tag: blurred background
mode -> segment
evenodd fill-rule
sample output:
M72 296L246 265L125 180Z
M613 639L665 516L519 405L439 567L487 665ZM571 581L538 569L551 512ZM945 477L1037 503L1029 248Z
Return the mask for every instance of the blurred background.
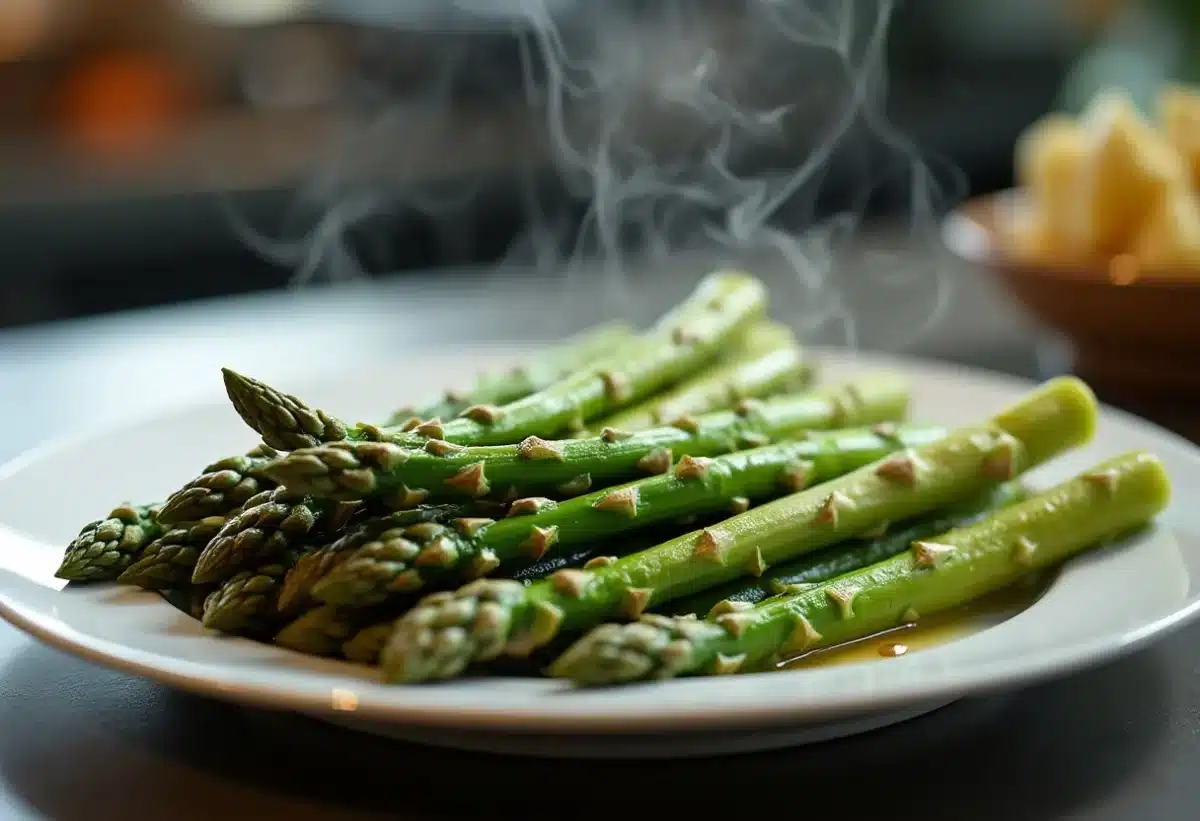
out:
M570 19L573 2L436 3L413 0L1 0L0 13L0 326L14 326L214 296L285 288L304 262L295 241L309 235L356 172L387 176L388 201L360 232L347 234L355 274L436 277L506 259L527 227L530 186L537 188L537 207L567 222L583 220L585 209L555 169L547 148L545 115L530 108L529 92L546 75L530 45L529 7ZM1127 85L1153 87L1159 75L1185 72L1192 2L1121 3L1116 0L1008 0L1002 4L928 0L900 4L890 18L885 111L894 128L953 173L939 177L938 192L948 197L994 190L1011 184L1013 141L1030 122L1055 105L1075 105L1114 77ZM823 173L822 197L802 217L807 222L856 202L869 144ZM818 117L790 117L757 156L750 151L744 163L797 165L810 150ZM773 105L810 105L817 48L779 55L782 81L771 84ZM890 196L884 184L861 206L873 220L902 219L911 202L902 180ZM713 32L729 31L745 7L734 0L689 4L693 21L707 21ZM398 106L402 112L372 145L373 163L348 169L346 147ZM233 214L261 236L291 239L290 254L267 254L234 228ZM427 191L435 183L458 193L433 214L409 191ZM653 18L655 5L618 0L626 19ZM873 3L859 3L859 14L875 16Z

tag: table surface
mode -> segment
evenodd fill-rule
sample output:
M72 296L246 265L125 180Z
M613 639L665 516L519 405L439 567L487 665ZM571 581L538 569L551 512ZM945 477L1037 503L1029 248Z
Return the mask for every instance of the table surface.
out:
M98 668L41 645L0 624L0 815L7 819L210 819L223 812L236 818L341 819L473 817L498 818L618 817L648 802L695 818L751 812L760 818L814 806L840 818L1004 819L1080 819L1108 821L1197 818L1200 782L1200 626L1188 628L1133 656L1083 673L1004 695L961 701L925 717L863 736L770 754L656 763L543 761L441 751L367 737L286 714L246 710ZM451 337L466 344L492 339L533 341L558 336L572 324L633 305L636 319L646 318L690 287L690 280L669 271L640 284L620 307L604 301L611 284L599 276L571 283L572 301L535 275L416 279L173 308L0 334L0 461L47 437L158 408L218 395L216 367L225 363L279 382L353 362L410 354ZM966 277L953 291L953 311L914 346L914 351L1028 376L1043 375L1027 323L985 283ZM860 308L865 345L892 345L882 330L898 307L885 302ZM864 777L880 786L862 789Z

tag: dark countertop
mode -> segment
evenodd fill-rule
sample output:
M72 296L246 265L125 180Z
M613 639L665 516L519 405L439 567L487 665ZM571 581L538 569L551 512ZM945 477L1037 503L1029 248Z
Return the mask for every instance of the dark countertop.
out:
M778 816L821 808L820 817L867 818L1130 821L1196 818L1200 794L1200 627L1192 627L1122 661L1007 695L963 700L931 715L867 735L795 750L728 758L655 763L539 761L447 752L366 737L288 715L240 709L90 665L37 644L11 628L0 625L0 815L7 819L211 819L224 812L236 818L341 819L394 818L609 818L663 808L687 817ZM216 365L226 363L283 383L305 371L410 354L437 340L546 339L615 308L600 298L608 283L596 276L576 279L569 303L538 276L496 275L396 281L377 288L361 287L188 306L0 334L0 459L81 425L217 394ZM950 270L956 284L945 321L912 346L913 351L1027 376L1042 376L1031 330L1005 301L965 271ZM909 325L899 305L876 299L863 306L859 323L865 346L884 347ZM644 319L691 286L687 277L659 266L654 277L640 280L634 318ZM838 275L853 291L853 272Z

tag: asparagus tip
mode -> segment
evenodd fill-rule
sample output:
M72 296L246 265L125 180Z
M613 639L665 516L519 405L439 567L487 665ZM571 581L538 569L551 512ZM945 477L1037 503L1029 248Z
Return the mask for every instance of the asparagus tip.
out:
M435 593L427 596L397 622L380 656L380 664L386 679L395 682L416 682L455 677L473 661L494 658L503 653L513 626L514 611L524 595L525 587L516 581L483 579L470 583L454 592Z
M311 408L296 397L283 393L258 380L238 373L227 367L222 367L222 375L227 395L239 416L262 437L264 443L273 448L289 451L312 446L325 442L342 440L348 435L345 423L318 409Z
M694 620L656 616L643 616L639 621L626 624L606 624L591 630L562 653L550 666L548 672L552 677L566 679L581 685L598 686L670 678L694 669L698 661L694 641L706 637L716 637L722 634L722 628L711 623Z

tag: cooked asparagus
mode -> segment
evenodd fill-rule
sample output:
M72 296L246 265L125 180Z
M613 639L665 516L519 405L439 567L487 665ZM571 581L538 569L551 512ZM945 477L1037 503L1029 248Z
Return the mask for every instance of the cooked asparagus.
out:
M945 434L941 428L913 428L885 437L868 430L847 430L812 437L804 441L773 445L709 459L685 457L672 468L670 452L664 454L661 474L558 503L537 497L513 501L508 517L498 521L475 518L455 520L453 528L427 522L391 532L392 538L379 538L354 550L313 587L312 595L323 602L344 607L360 607L381 602L392 596L490 575L498 568L523 558L540 559L549 552L691 516L706 515L741 504L778 496L845 474L897 450L933 442Z
M663 603L744 576L760 575L770 566L869 531L884 522L905 520L975 496L1091 438L1095 428L1096 402L1090 390L1076 378L1059 378L1043 385L984 424L962 429L936 442L897 453L824 484L776 500L722 522L592 570L567 570L527 587L508 580L480 579L454 592L431 594L399 620L380 660L385 674L392 681L417 681L457 676L472 662L528 654L565 631L580 631L621 615L632 616Z
M165 525L201 520L214 516L226 516L243 506L248 500L264 490L272 489L276 484L262 471L281 454L263 443L243 455L226 458L207 466L200 476L190 481L168 498L158 516L159 521Z
M326 605L306 611L284 626L276 635L274 641L277 645L311 655L324 656L338 654L343 644L365 626L378 622L378 618L372 619L370 611L350 611Z
M765 320L752 326L735 348L718 363L672 389L656 395L642 403L593 423L590 427L597 432L603 427L632 431L663 425L688 414L694 415L730 408L742 399L762 397L801 390L811 381L814 372L811 360L798 345L789 328Z
M352 661L374 665L396 618L407 604L402 599L379 606L347 608L328 605L315 605L304 611L281 630L275 639L275 643L312 655L333 655L340 651ZM542 578L563 567L583 565L608 553L620 553L618 547L633 550L656 543L662 537L646 539L646 534L639 534L640 538L626 539L620 545L597 543L573 550L562 551L554 556L528 564L513 571L511 578L530 581ZM286 577L285 588L305 561L317 555L321 551L312 551L302 556ZM653 533L657 529L651 529L645 533Z
M652 546L664 538L663 532L673 535L668 527L658 527L612 542L598 542L571 550L564 550L510 572L509 576L515 580L528 583L544 578L561 569L568 567L585 567L606 564L619 556ZM394 628L396 617L391 616L359 629L341 648L344 656L351 661L372 666L377 665L381 651Z
M414 417L422 420L454 418L469 407L477 405L505 405L546 388L573 372L609 355L635 337L636 333L627 323L611 322L589 328L580 334L531 357L507 372L483 374L467 391L450 390L440 397L418 406L398 409L387 421L387 426L400 426Z
M189 582L200 553L218 533L228 520L222 516L213 516L194 522L186 522L172 528L147 546L118 578L119 582L137 585L146 589L158 589L173 588Z
M655 472L661 467L660 455L704 457L763 445L807 430L862 426L903 419L908 411L910 388L906 379L888 373L859 378L846 384L764 401L745 400L734 410L677 419L670 425L635 433L607 429L598 437L550 441L531 436L518 444L463 447L432 439L420 452L381 442L361 443L341 442L294 452L269 468L270 475L291 491L344 501L381 496L397 509L430 500L476 498L509 488L519 495L572 495Z
M1024 498L1025 490L1019 482L1009 482L967 502L910 522L901 523L877 537L858 539L832 546L771 568L759 578L743 579L668 603L659 612L669 615L706 614L724 602L755 604L771 596L796 588L823 582L843 574L881 561L906 550L912 542L928 538L954 528L970 525Z
M271 445L285 451L343 440L385 440L398 444L419 447L430 439L460 444L507 444L529 436L549 437L570 429L581 430L584 422L635 403L683 379L712 363L727 345L763 315L766 304L766 290L759 280L741 273L721 272L707 276L687 299L663 316L630 349L588 366L531 395L502 406L480 405L466 409L459 418L444 423L439 419L427 420L410 431L366 425L353 426L257 381L224 369L227 392L239 415Z
M161 535L163 527L156 518L161 505L134 505L126 503L112 510L106 518L86 524L68 547L55 575L59 578L76 582L114 581L135 559L148 544Z
M445 522L491 512L487 507L481 508L473 504L459 505L430 505L366 519L340 533L327 544L306 552L288 572L279 597L279 607L282 612L295 615L313 603L311 592L314 584L329 573L331 569L358 549L403 532L405 528L416 524Z
M246 634L261 638L275 631L282 619L277 608L279 592L284 575L299 557L298 550L286 549L281 553L260 566L238 572L223 582L204 602L202 622L205 627L229 634Z
M709 621L653 616L634 624L601 626L579 640L552 665L551 674L589 686L702 673L726 674L763 667L779 656L794 655L868 636L965 603L981 595L1006 587L1031 571L1047 568L1147 522L1167 506L1171 493L1169 477L1161 461L1146 452L1132 452L1100 464L1085 473L967 527L954 529L928 541L917 541L902 554L805 591L779 596L747 609L734 609Z
M394 619L385 621L362 628L343 644L341 649L344 656L350 661L373 666L377 664L382 650L394 628Z
M191 580L196 583L219 582L246 568L270 559L318 531L332 534L344 526L357 510L357 506L306 497L280 488L262 493L248 501L242 510L230 517L197 557Z

